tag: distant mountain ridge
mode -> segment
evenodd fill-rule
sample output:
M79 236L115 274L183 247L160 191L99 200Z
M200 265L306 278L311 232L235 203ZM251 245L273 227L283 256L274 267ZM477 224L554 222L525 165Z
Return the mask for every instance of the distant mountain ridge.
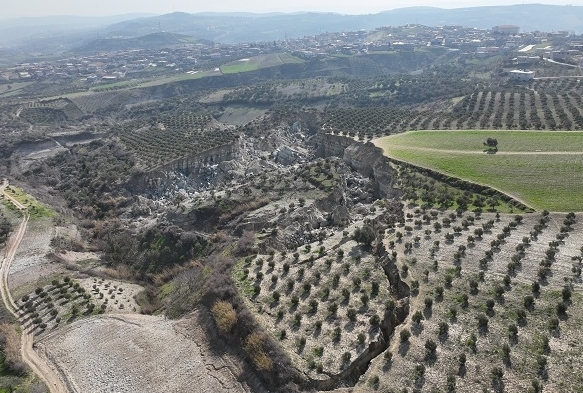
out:
M119 36L143 35L160 29L189 35L218 42L231 43L278 40L286 38L295 38L327 32L344 31L364 29L371 30L381 26L399 26L407 24L420 24L428 26L459 25L484 29L498 25L511 24L520 26L521 31L571 31L579 33L583 31L583 6L561 6L537 4L524 5L472 7L449 9L430 7L416 7L402 8L370 15L345 15L334 13L316 13L272 14L268 15L239 13L235 14L218 14L210 13L198 14L176 13L115 23L106 29L106 33Z

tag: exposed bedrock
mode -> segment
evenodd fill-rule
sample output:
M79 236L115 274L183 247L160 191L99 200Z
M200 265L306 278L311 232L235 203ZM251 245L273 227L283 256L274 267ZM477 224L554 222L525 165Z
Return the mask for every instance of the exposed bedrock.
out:
M144 173L135 176L131 185L133 190L143 190L156 191L176 184L178 173L186 177L186 181L195 180L202 174L209 172L216 173L227 173L231 171L236 164L236 160L241 157L241 147L239 142L218 146L194 155L179 158L164 165Z
M391 168L389 159L383 155L382 150L371 143L361 143L351 138L329 134L320 133L313 138L312 142L316 149L317 154L321 157L325 157L336 156L342 158L346 164L364 176L371 177L373 180L375 191L376 198L392 198L400 196L399 190L393 188L394 176L394 170Z

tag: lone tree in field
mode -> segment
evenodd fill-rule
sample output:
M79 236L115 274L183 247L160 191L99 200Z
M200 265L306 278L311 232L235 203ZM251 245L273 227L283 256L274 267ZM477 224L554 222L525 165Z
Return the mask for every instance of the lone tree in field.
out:
M496 151L498 150L497 147L498 144L497 139L493 138L487 138L486 142L484 142L484 145L487 146L489 151Z

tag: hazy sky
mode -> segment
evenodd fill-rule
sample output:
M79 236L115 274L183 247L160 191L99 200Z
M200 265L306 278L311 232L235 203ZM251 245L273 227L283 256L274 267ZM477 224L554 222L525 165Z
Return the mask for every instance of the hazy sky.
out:
M217 1L201 0L100 0L96 1L78 0L16 0L14 1L5 1L1 11L0 18L27 16L72 15L96 16L115 15L129 13L151 13L160 14L179 11L192 13L209 11L218 12L277 12L320 11L352 14L375 13L380 11L412 6L432 6L446 8L452 8L489 5L508 5L524 3L519 0L438 0L431 1L425 0L396 0L392 1L378 0L357 1L353 0L289 0L285 1L263 0L221 0ZM580 0L563 1L559 0L544 0L540 3L560 5L577 4Z

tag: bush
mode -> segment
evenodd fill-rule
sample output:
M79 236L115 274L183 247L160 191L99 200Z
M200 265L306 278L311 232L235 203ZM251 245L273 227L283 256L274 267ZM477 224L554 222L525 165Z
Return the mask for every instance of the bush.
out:
M368 384L371 387L376 390L377 388L378 390L379 382L379 376L375 375L369 379Z
M244 348L259 371L270 371L273 367L273 363L271 359L266 352L265 348L265 344L268 338L264 333L255 332L251 333L246 339Z
M431 359L435 358L437 345L434 340L428 339L425 343L426 355L426 359Z
M491 377L492 383L499 383L502 379L504 374L503 370L499 367L493 367L491 371Z
M476 318L478 322L478 327L481 328L487 328L489 319L485 315L481 314L479 314Z
M428 297L429 298L425 298L424 302L425 306L427 309L431 309L433 304L433 299Z
M410 331L407 329L403 329L400 333L400 339L402 343L408 342L409 339L411 335Z
M237 314L232 305L232 304L226 301L216 301L211 310L211 312L218 328L221 333L229 333L237 321Z
M423 320L423 316L422 312L418 310L412 316L412 321L416 324L418 324Z
M438 333L440 336L447 335L449 330L449 326L447 322L440 322L439 325L439 329Z
M322 347L315 347L313 350L314 355L318 357L322 357L323 356L324 348Z
M564 302L566 302L570 301L571 297L571 292L570 288L566 287L565 286L562 290L562 298Z
M556 306L556 311L557 315L562 316L563 316L566 314L567 308L566 304L563 302L558 302Z
M353 308L349 308L347 311L347 316L349 320L353 322L356 321L357 315L357 311Z
M336 342L340 341L341 335L341 328L336 326L332 332L332 339L335 343Z

